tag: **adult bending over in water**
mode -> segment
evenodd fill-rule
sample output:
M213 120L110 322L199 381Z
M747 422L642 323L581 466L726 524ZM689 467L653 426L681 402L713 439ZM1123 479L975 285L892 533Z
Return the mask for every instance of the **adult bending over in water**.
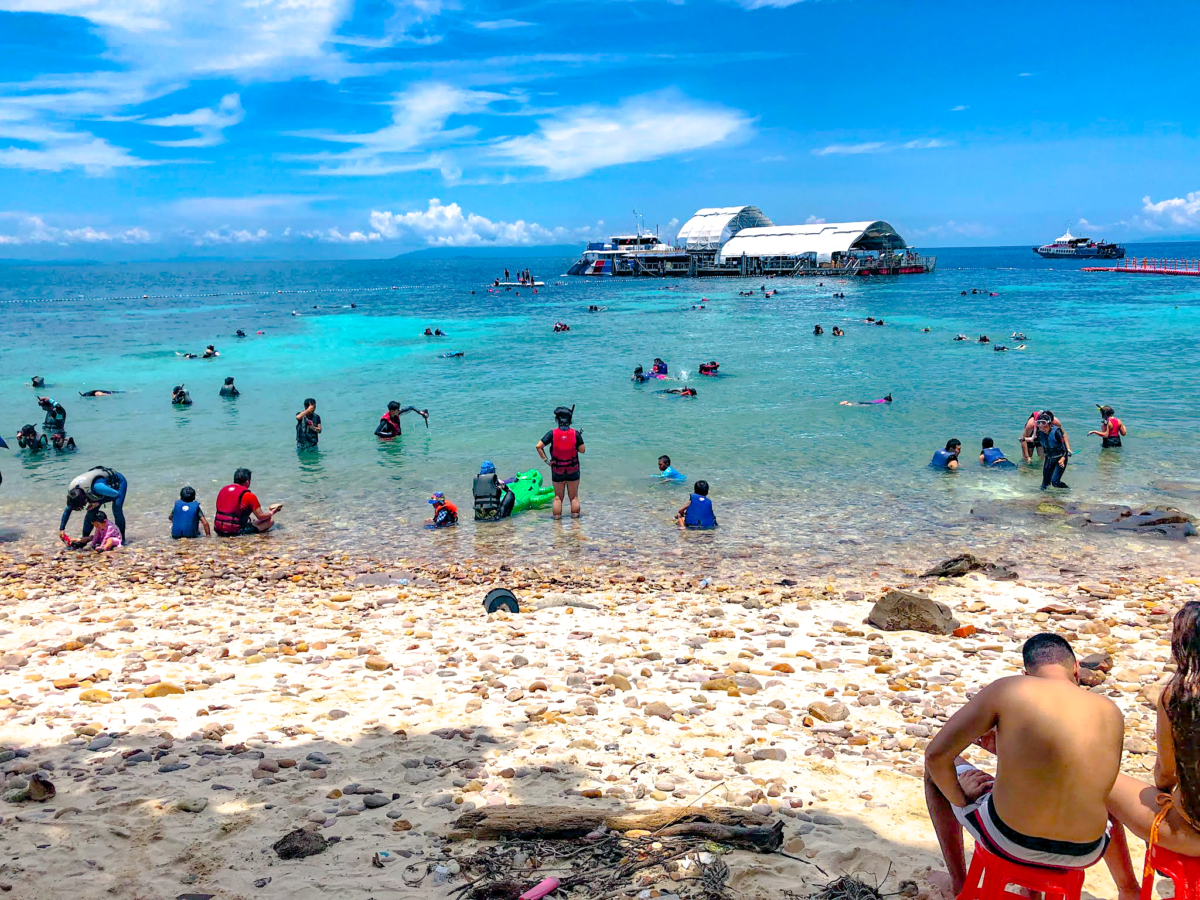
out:
M1157 752L1151 785L1119 773L1107 800L1108 811L1118 824L1106 859L1121 900L1136 900L1141 890L1131 864L1124 828L1128 828L1143 840L1184 856L1200 857L1200 602L1189 601L1175 614L1171 639L1172 661L1177 669L1157 702Z
M401 409L400 404L396 401L390 401L387 406L387 410L382 416L374 432L377 437L384 439L396 438L402 434L400 418L405 412L416 412L424 418L428 428L428 409L422 410L412 406Z
M1030 638L1023 647L1024 675L1003 677L983 688L947 722L929 744L925 754L925 791L928 810L948 869L953 895L962 892L966 871L962 829L967 829L977 843L1000 858L1038 866L1085 868L1102 858L1109 844L1107 799L1118 774L1123 742L1123 716L1113 701L1078 687L1078 665L1069 644L1060 636L1043 633ZM973 742L997 756L997 774L994 778L971 765L960 756Z
M240 468L235 471L233 483L221 489L217 498L213 526L218 536L227 537L256 534L268 531L275 524L273 518L284 506L280 503L274 504L264 511L258 498L250 489L251 471L245 468Z
M884 397L869 401L841 401L839 405L853 406L856 405L868 405L889 404L893 402L892 396L890 393Z
M1100 431L1089 431L1088 436L1094 435L1102 437L1101 449L1122 447L1121 438L1127 434L1127 428L1115 415L1112 407L1105 405L1097 405L1103 423Z
M554 412L557 427L544 435L535 448L540 457L551 465L554 495L552 514L555 519L561 519L564 493L569 497L572 518L582 515L578 492L580 477L580 455L585 452L584 438L581 431L572 427L574 407L568 408L560 406ZM550 448L550 457L544 452Z
M83 523L82 537L87 538L93 530L96 512L103 505L112 503L112 517L124 541L126 537L126 525L123 509L128 487L127 479L123 475L108 467L98 466L80 475L71 482L67 495L66 506L60 521L60 536L67 542L66 527L73 513L87 508Z
M1050 410L1034 410L1027 419L1020 440L1024 461L1031 464L1034 451L1041 453L1041 449L1038 444L1037 431L1038 421L1044 412L1050 414L1053 425L1058 428L1062 429L1062 424Z

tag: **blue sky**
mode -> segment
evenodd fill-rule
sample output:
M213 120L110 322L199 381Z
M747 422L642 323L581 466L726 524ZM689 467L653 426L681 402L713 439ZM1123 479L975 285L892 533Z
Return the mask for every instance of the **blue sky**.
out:
M755 203L776 221L887 219L917 246L1024 244L1055 238L1069 219L1076 231L1117 240L1167 240L1200 235L1199 107L1193 90L1200 3L896 3L867 0L567 0L515 3L491 0L0 0L0 257L168 258L177 255L381 257L425 246L572 244L632 228L634 207L666 235L698 207Z

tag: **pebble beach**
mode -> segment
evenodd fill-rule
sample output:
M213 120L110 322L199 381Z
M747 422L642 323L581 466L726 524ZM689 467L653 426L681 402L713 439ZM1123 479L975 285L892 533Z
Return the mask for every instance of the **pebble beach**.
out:
M140 551L100 556L12 550L0 557L0 767L2 773L0 891L36 898L458 897L469 876L462 863L480 843L454 834L457 817L476 808L541 805L617 809L696 805L733 807L784 823L783 854L728 853L729 889L744 899L804 895L842 874L938 900L943 870L922 798L922 750L929 737L976 688L1020 667L1019 643L1042 629L1065 634L1086 664L1090 689L1112 696L1126 715L1125 770L1144 779L1153 766L1153 702L1166 674L1170 617L1181 602L1200 598L1200 581L1186 569L1088 576L1069 560L1017 567L1016 580L919 577L939 557L852 577L792 578L785 568L736 559L703 581L677 571L458 564L281 553L263 541L167 553ZM894 588L911 590L945 604L959 626L948 635L882 630L865 621L874 603ZM641 870L623 897L699 897L679 871ZM313 856L285 860L272 846L297 828L316 836ZM523 611L486 615L481 597L496 585L512 588ZM1103 865L1088 870L1087 891L1098 898L1116 895ZM380 850L396 864L371 865ZM529 886L545 876L530 865Z

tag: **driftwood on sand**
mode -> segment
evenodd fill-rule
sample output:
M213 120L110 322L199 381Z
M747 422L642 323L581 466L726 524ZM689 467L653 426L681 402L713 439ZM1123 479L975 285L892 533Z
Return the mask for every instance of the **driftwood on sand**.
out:
M770 819L738 809L719 807L670 807L646 811L583 810L571 807L518 806L489 808L464 813L455 823L449 837L453 840L493 840L505 838L548 839L581 837L602 828L618 832L645 831L663 837L695 836L736 847L766 853L776 852L783 843L783 830L781 821L772 826Z

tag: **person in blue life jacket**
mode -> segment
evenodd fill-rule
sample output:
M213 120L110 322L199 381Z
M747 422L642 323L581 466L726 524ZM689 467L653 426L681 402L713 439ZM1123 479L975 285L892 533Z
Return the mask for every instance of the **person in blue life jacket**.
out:
M653 364L651 375L659 377L666 377L668 374L668 365L660 358L655 358Z
M694 484L692 493L687 504L678 511L676 521L680 528L695 529L709 529L717 527L718 523L716 519L711 501L708 497L709 489L708 483L703 480L698 480Z
M682 482L686 480L686 476L677 470L672 466L670 456L663 455L658 458L658 464L659 472L657 477L661 480L677 482Z
M959 466L959 457L961 450L961 442L956 439L949 439L944 448L935 452L930 463L930 467L940 469L957 470Z
M175 502L173 510L168 516L171 523L171 535L172 539L198 538L202 526L206 536L211 536L211 527L196 498L196 491L190 486L185 486L180 491L180 499Z
M981 450L979 461L981 465L987 468L1015 468L1014 464L1006 458L1002 451L995 447L993 439L989 437L985 437L982 441Z

